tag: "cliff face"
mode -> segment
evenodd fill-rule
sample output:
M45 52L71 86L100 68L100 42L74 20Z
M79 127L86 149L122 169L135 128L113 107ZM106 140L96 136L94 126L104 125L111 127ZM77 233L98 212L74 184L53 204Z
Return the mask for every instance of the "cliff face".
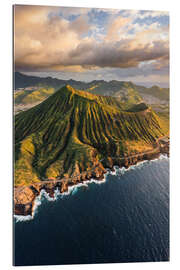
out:
M164 135L165 131L163 127L163 122L150 108L143 110L131 112L126 112L122 110L121 105L115 98L95 95L82 91L78 91L69 86L61 89L42 103L24 112L19 113L15 118L15 184L16 186L33 184L43 179L53 179L73 176L79 173L87 171L96 165L102 159L108 159L101 165L110 167L110 157L117 157L135 154L146 150L151 149L157 138Z
M35 198L39 195L41 190L45 190L48 193L50 197L54 198L54 192L57 188L61 194L68 191L68 187L75 185L79 183L83 183L84 181L92 179L92 178L100 181L104 178L104 174L106 171L101 162L95 165L95 169L91 171L80 174L76 177L69 179L64 179L60 182L56 182L56 180L52 180L47 183L45 181L40 183L36 183L29 186L20 187L16 187L14 191L14 213L17 215L32 215L33 211L34 204ZM146 160L151 160L159 157L160 153L164 153L169 154L169 142L163 146L156 148L155 150L148 153L140 154L132 157L128 157L123 159L109 159L108 164L109 164L108 168L113 169L114 164L120 167L124 167L128 168L129 166L134 165L141 161Z
M26 187L24 187L17 189L14 190L14 211L16 215L32 215L33 205L34 201L36 197L39 193L37 189L32 186L28 187L24 186Z
M76 90L69 86L65 86L42 103L24 112L19 113L15 118L15 213L26 215L32 213L34 200L39 193L41 189L45 189L52 197L54 193L54 189L58 187L61 193L67 191L69 185L73 185L91 178L102 179L107 167L112 169L114 165L123 166L127 167L140 161L146 159L151 159L161 151L157 144L157 138L162 137L166 132L164 128L163 120L156 115L152 110L143 104L134 107L132 111L123 111L121 104L118 100L112 97L107 97L95 95L87 92ZM58 183L57 179L62 179ZM156 150L151 151L152 147Z

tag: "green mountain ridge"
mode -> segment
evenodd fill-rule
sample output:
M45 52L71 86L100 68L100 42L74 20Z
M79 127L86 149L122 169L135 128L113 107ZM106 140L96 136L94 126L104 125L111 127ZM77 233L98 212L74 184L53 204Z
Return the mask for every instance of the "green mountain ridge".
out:
M94 94L104 95L109 96L113 96L120 99L124 102L128 102L132 103L133 102L137 103L142 102L143 98L145 102L149 104L161 102L169 102L169 88L161 88L158 86L146 87L134 84L135 83L124 81L119 81L113 80L108 82L103 80L95 80L91 82L84 82L72 80L72 79L68 80L64 80L48 77L44 78L32 76L28 76L20 73L16 71L14 77L15 89L18 89L20 87L25 87L34 86L44 88L53 88L55 91L66 85L70 85L76 89L88 91ZM26 91L24 91L25 95L28 95ZM19 100L15 103L19 104ZM15 99L16 102L16 96ZM152 101L151 99L152 96Z
M143 86L135 85L133 82L119 81L114 80L107 82L103 80L95 80L89 83L72 80L62 80L49 77L43 78L33 76L29 76L22 74L18 72L15 72L15 85L16 91L18 86L25 87L34 87L39 88L31 91L23 88L15 92L14 97L16 109L16 113L22 110L26 110L36 104L44 100L55 92L59 89L66 85L70 85L74 88L94 94L104 96L111 96L117 99L117 102L120 102L122 107L127 110L128 110L135 104L143 103L144 102L150 105L155 104L159 106L154 108L162 110L161 104L168 106L169 98L169 88L162 88L155 86L148 88Z
M16 105L21 104L27 105L28 104L32 104L39 101L42 101L51 95L55 92L55 89L53 88L41 88L37 90L22 90L15 92L14 98L15 102Z
M133 112L124 111L120 102L116 98L97 95L88 92L76 90L69 85L63 87L40 104L24 112L19 113L15 118L15 185L26 185L40 180L44 178L70 177L80 172L86 171L91 168L103 158L107 159L106 165L108 166L108 158L113 156L118 157L135 153L150 149L157 138L164 135L168 129L164 120L159 117L148 107L140 104L140 108L135 108Z

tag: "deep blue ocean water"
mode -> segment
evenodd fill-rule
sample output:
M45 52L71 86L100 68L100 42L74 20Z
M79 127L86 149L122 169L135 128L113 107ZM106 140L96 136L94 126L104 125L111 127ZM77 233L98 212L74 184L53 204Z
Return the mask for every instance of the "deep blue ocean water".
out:
M55 202L50 202L43 195L41 199L41 205L39 206L33 219L28 221L14 222L14 261L15 265L42 265L65 264L131 262L166 261L169 259L169 158L163 158L155 161L148 162L133 167L120 176L116 175L108 175L105 182L101 184L92 183L88 185L88 188L81 187L73 190L70 195L64 196L59 196Z

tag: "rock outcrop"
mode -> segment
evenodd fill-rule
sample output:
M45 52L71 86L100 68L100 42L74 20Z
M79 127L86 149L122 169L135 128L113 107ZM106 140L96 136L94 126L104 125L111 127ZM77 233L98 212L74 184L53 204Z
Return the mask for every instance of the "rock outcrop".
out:
M106 159L106 163L96 163L94 170L85 172L77 177L64 179L58 182L54 180L50 181L42 181L39 183L28 186L20 187L15 187L14 192L14 213L17 215L32 215L33 211L35 198L39 195L41 190L45 190L48 193L50 197L54 198L54 192L57 188L61 194L68 191L68 187L78 184L93 178L100 181L103 179L106 172L105 168L108 168L112 170L115 165L122 167L128 168L128 167L136 164L144 160L151 160L159 157L160 154L163 153L169 154L169 143L167 143L160 147L155 151L150 152L146 153L132 156L134 157L125 157L122 159L112 159L110 158Z

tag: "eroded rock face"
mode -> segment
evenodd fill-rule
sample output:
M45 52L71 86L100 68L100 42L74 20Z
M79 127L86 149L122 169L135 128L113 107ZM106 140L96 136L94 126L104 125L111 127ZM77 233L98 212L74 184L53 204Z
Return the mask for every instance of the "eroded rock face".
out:
M17 188L14 189L14 211L16 215L30 215L32 214L34 199L35 201L36 195L37 197L39 193L37 189L32 186L23 187Z
M52 183L43 183L43 182L23 187L18 187L14 189L14 213L17 215L32 215L35 198L39 195L42 189L48 193L50 197L54 197L54 191L58 188L61 193L67 192L69 186L75 185L83 182L92 178L101 181L104 177L106 171L102 164L102 163L94 162L95 168L93 171L89 171L85 172L79 176L75 177L68 181L67 180L68 178L60 182L52 181ZM138 155L130 158L126 157L122 160L115 160L109 159L108 164L103 165L112 169L114 165L118 165L120 167L124 167L128 168L129 166L134 165L141 161L146 160L151 160L159 157L160 153L164 153L169 154L169 146L166 145L163 149L154 153L147 153L142 155Z
M15 189L14 196L14 200L15 204L25 204L27 203L34 198L34 194L35 196L33 189L32 191L31 187L21 187L23 188Z

